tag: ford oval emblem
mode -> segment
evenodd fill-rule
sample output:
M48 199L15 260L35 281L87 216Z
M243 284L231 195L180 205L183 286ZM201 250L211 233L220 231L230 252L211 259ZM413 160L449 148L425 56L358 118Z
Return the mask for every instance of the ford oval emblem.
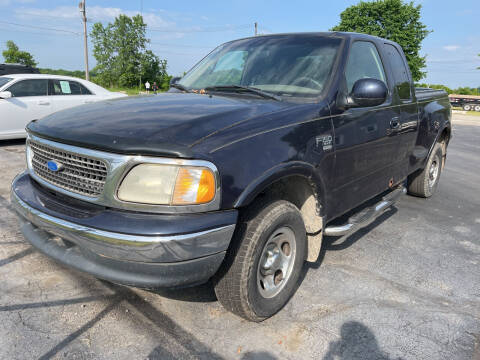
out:
M51 160L47 162L47 166L49 170L53 172L57 172L63 170L64 167L63 164L60 163L56 161L52 160Z

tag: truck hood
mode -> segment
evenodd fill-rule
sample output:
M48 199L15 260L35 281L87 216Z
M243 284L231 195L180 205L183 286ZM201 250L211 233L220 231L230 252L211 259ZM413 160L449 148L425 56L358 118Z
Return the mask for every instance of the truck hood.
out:
M288 103L248 97L230 97L180 93L171 92L154 96L132 97L104 101L77 107L58 112L31 123L27 126L28 131L44 138L68 144L124 154L147 154L192 157L190 146L211 134L248 119L284 108Z

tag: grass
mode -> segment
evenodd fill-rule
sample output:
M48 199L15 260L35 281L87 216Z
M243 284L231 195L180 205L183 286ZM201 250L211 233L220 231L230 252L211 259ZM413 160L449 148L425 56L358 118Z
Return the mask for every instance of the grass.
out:
M468 115L475 116L479 116L480 118L480 112L474 111L467 111L469 112L465 112L467 116ZM463 111L465 111L460 107L452 107L452 110Z
M111 87L106 89L112 92L120 92L125 93L130 96L137 95L141 94L138 88L131 88L115 87Z

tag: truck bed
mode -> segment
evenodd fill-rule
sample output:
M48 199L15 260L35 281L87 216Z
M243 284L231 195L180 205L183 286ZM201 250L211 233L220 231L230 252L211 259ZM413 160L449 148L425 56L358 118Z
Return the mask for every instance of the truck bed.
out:
M415 88L415 94L418 102L419 101L423 101L429 99L444 97L448 97L447 91L443 90L427 88Z

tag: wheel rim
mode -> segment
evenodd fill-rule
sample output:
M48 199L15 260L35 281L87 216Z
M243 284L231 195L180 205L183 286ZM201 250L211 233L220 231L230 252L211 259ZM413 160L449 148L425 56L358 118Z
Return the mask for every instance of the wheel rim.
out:
M438 176L439 170L439 164L436 158L432 163L429 170L429 177L428 182L430 190L433 186L434 186Z
M295 235L291 229L287 227L283 227L274 231L264 246L259 262L257 272L257 284L260 294L265 298L271 298L277 295L284 287L290 278L292 273L296 252L296 242Z

